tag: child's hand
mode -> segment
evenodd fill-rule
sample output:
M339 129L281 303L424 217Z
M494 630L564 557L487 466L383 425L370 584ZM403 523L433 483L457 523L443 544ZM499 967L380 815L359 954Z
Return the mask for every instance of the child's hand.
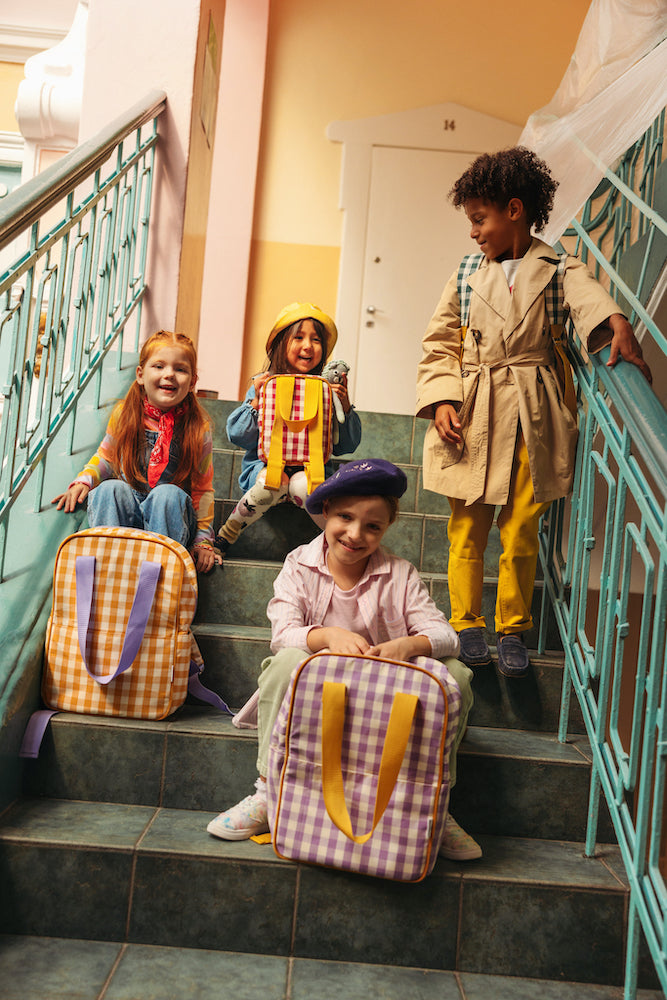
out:
M437 431L442 440L450 443L457 444L461 441L461 436L459 432L461 427L455 407L449 403L444 402L437 405L434 409L434 423Z
M621 314L615 314L609 317L607 324L612 330L613 335L610 347L610 357L607 363L607 367L614 367L620 358L637 366L650 384L652 384L652 372L643 358L641 347L628 320Z
M340 655L365 655L369 649L369 643L360 635L339 627L327 627L311 630L308 635L308 646L314 653L326 648L332 653Z
M348 394L347 383L347 374L342 375L343 381L339 383L335 383L331 385L332 392L336 394L342 405L344 413L346 414L351 410L351 405Z
M253 409L258 410L259 406L259 396L261 388L270 376L268 372L267 373L263 373L257 376L253 380L253 384L255 391L254 399L249 402Z
M78 504L82 504L86 499L90 491L90 487L83 483L78 482L70 486L66 492L58 496L51 501L52 504L57 504L57 510L63 509L67 513L73 512L76 508Z
M192 552L194 559L197 572L208 573L216 564L221 565L223 560L220 552L212 547L204 544L199 544L194 546Z
M401 637L381 643L368 649L367 654L388 659L406 661L416 656L430 656L432 651L430 642L426 636L418 635Z

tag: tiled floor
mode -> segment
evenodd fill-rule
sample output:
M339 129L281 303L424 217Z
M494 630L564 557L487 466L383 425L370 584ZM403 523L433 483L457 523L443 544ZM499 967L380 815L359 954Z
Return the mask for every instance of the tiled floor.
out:
M95 942L49 938L0 936L0 1000L201 1000L369 1000L554 1000L622 1000L623 992L620 988L435 971L393 967L385 967L210 951ZM638 1000L664 1000L662 992L639 991Z
M622 1000L623 990L616 987L553 982L392 967L278 958L182 948L159 948L142 945L121 946L107 942L1 935L0 940L0 1000L201 1000L359 1000L488 1000ZM664 1000L662 992L641 989L638 1000Z

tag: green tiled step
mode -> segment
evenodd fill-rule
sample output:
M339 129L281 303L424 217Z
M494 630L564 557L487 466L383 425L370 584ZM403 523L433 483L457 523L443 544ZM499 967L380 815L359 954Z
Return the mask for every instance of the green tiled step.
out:
M280 861L269 847L246 842L225 843L209 836L204 828L214 812L61 800L27 800L13 807L0 826L2 911L0 932L236 952L285 957L614 984L622 983L627 894L618 848L602 846L595 859L584 859L580 843L492 837L480 838L485 856L477 862L457 865L439 858L432 876L413 886Z
M230 552L234 559L270 559L283 560L288 551L301 544L309 541L319 533L319 529L306 512L286 502L269 509L261 519L246 529ZM403 507L397 521L388 528L382 543L398 555L408 559L420 570L446 573L448 557L447 517L414 512ZM486 571L489 576L497 576L498 559L500 554L500 542L497 529L493 527L485 555ZM217 502L214 524L216 531L233 509L233 500Z
M104 989L104 1000L161 1000L215 998L226 995L253 1000L361 1000L376 997L409 998L413 1000L621 1000L621 988L477 974L323 961L186 948L85 941L81 939L6 936L0 936L0 1000L71 1000L74 995L81 1000L99 1000ZM662 995L655 991L639 991L638 1000L661 1000ZM230 983L230 992L221 991L221 984Z
M273 594L273 583L281 568L281 563L276 561L245 560L237 559L235 551L233 556L227 557L221 567L216 567L208 574L199 576L199 596L195 623L202 624L242 625L246 626L267 625L266 607ZM446 577L441 574L421 570L420 574L437 606L449 617L450 605ZM496 580L485 577L482 610L488 624L487 639L490 644L495 644L494 619L496 596ZM551 614L546 638L548 649L558 649L561 643ZM537 581L533 597L533 620L538 623L542 593L542 581ZM527 646L537 648L538 631L535 627L524 635ZM400 546L392 544L393 538L388 544L401 556Z
M243 705L256 689L261 662L270 654L270 629L266 620L266 627L240 626L221 626L214 624L200 624L193 627L199 647L204 659L205 667L202 677L202 682L220 695L232 709L237 709Z
M256 776L256 732L236 729L229 718L207 708L187 706L168 721L147 722L61 714L53 718L38 760L26 762L26 794L59 798L218 811L229 806L251 792ZM584 737L570 736L570 743L562 745L551 735L470 726L459 750L459 780L452 794L452 812L471 833L572 840L584 840L588 798L589 767L588 744ZM599 833L601 840L613 839L611 828L602 820Z
M449 503L446 497L423 489L422 484L421 466L407 463L396 463L405 473L407 481L407 488L401 499L401 510L448 517L450 511ZM217 501L229 500L234 503L243 495L238 481L241 470L242 451L230 449L214 451L213 457L215 476L215 492ZM357 457L357 455L331 459L335 468Z
M490 667L477 669L474 680L475 703L471 715L471 724L485 726L556 732L558 728L563 671L563 655L553 653L542 656L532 652L530 670L525 678L509 679L500 674L495 665L495 648L492 644L491 651L494 661ZM204 683L223 697L232 707L240 707L255 690L261 661L270 654L270 631L267 620L266 627L240 626L222 626L211 623L195 625L194 630L205 662ZM571 733L584 733L585 729L578 702L572 698L568 728Z

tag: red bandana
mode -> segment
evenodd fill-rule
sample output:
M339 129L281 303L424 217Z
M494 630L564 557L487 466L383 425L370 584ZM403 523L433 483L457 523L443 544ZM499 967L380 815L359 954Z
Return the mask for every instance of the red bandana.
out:
M158 422L158 436L150 455L147 473L148 482L151 489L157 484L169 461L175 421L176 417L182 415L185 409L182 405L167 411L163 411L149 403L145 396L143 401L145 414L150 418Z

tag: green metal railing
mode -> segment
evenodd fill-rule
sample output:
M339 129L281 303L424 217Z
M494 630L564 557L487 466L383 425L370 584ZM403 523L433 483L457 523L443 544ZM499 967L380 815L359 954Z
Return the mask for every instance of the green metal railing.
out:
M50 441L69 418L70 447L75 430L77 405L88 385L95 379L98 404L104 364L121 364L124 337L131 338L131 349L137 351L142 302L146 289L145 272L158 117L165 107L165 94L153 93L122 117L7 197L0 209L0 415L0 581L3 577L9 513L29 478L35 486L35 509L41 504L44 460Z
M667 992L667 895L660 863L664 813L667 730L666 624L667 620L667 413L636 367L625 362L608 369L609 348L596 357L586 358L570 329L569 352L578 386L580 426L573 497L553 505L541 528L541 556L546 592L553 606L566 654L559 738L565 741L571 690L576 692L590 740L593 760L586 853L594 854L601 790L612 817L630 887L625 999L636 997L640 928L643 932L663 989ZM614 172L607 170L599 187L563 238L564 247L582 256L609 287L633 323L640 320L667 360L667 340L650 316L645 305L664 268L667 255L667 162L662 164L664 113L625 156ZM542 614L541 648L546 634L546 600Z

